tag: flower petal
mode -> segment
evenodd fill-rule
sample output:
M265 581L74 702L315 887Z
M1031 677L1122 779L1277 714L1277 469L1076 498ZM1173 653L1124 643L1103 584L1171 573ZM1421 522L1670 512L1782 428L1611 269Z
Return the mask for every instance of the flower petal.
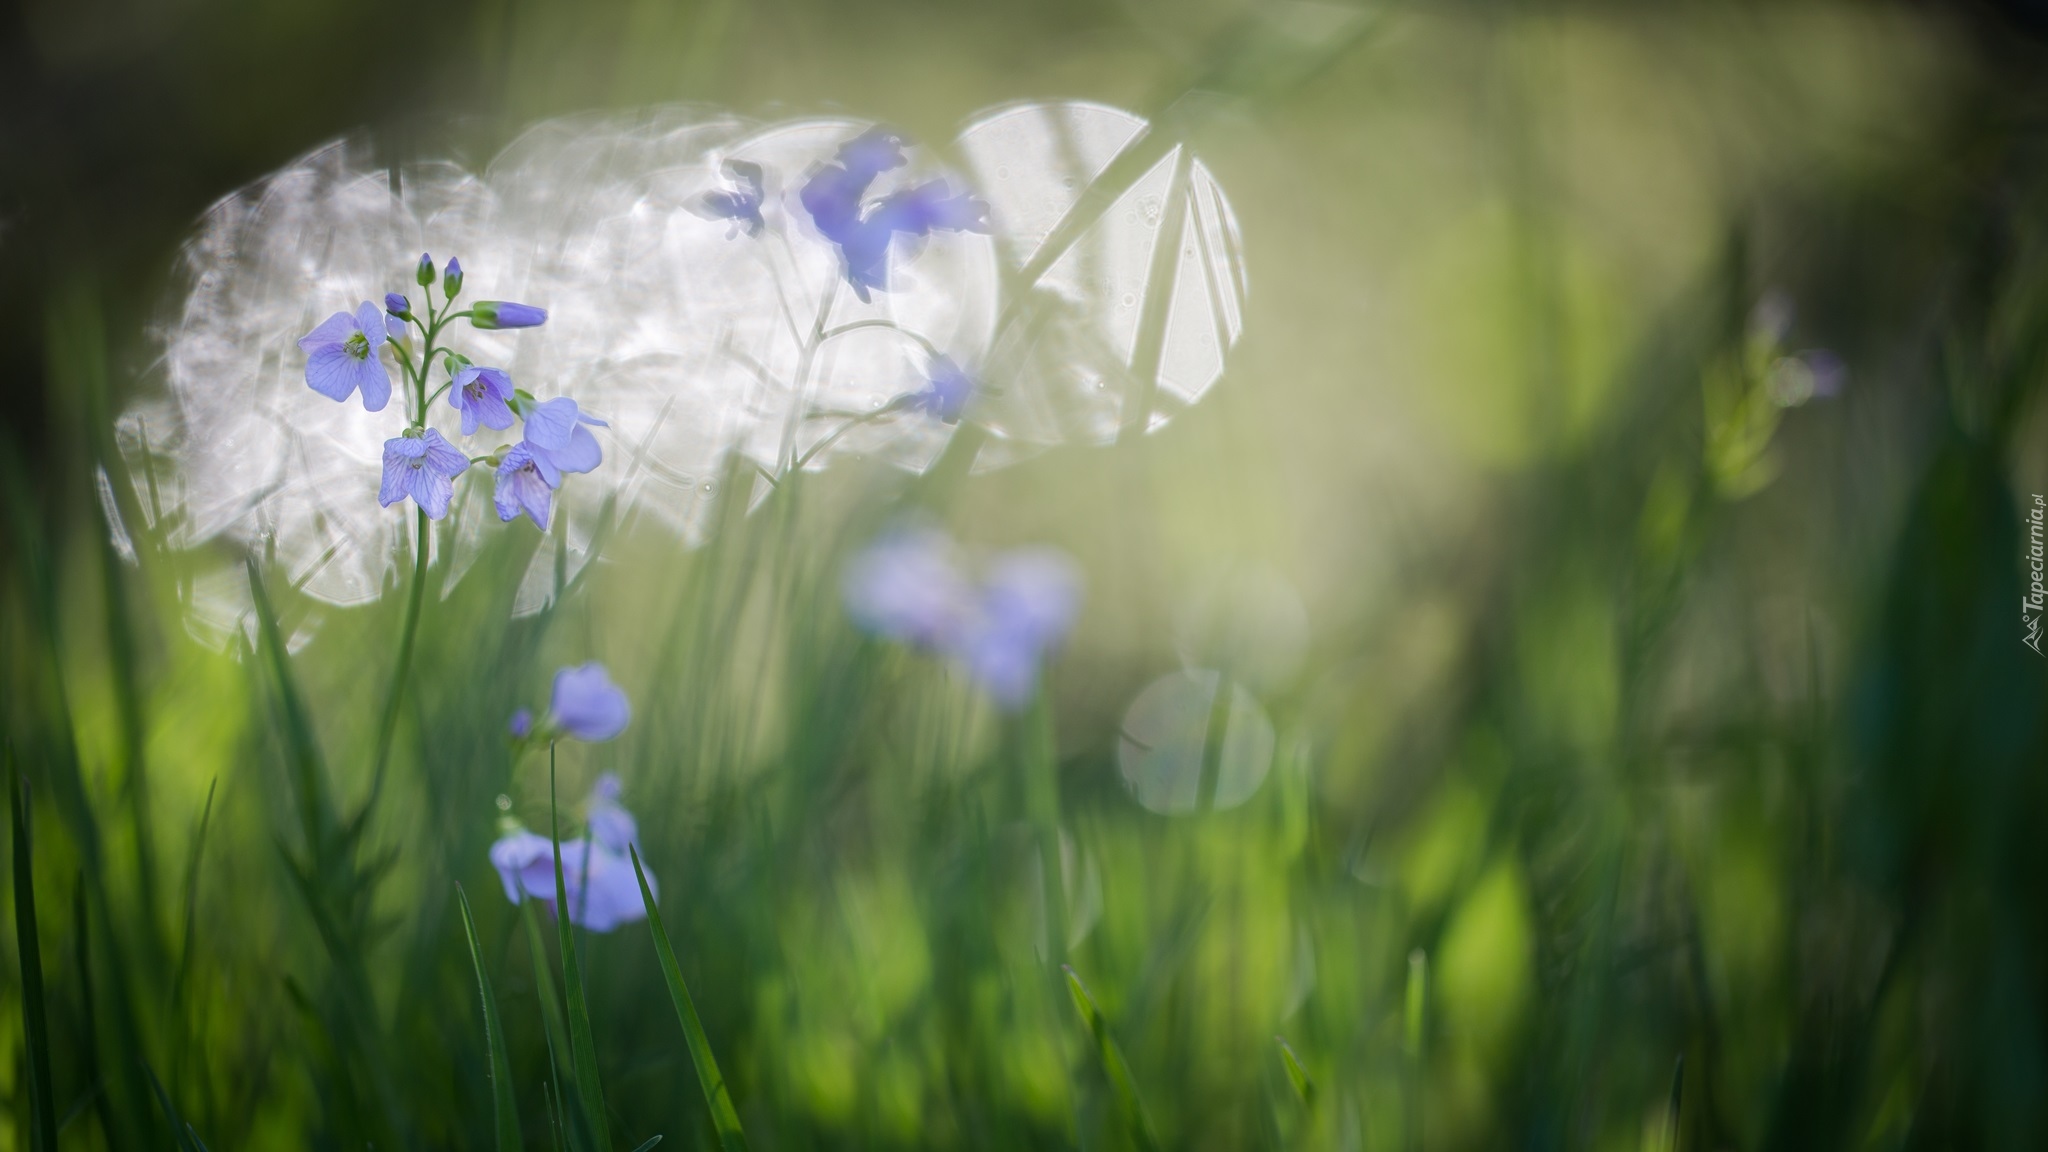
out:
M338 344L318 348L309 355L305 372L306 384L315 391L335 401L346 401L355 391L359 383L358 370L360 364Z
M534 406L527 412L525 439L545 449L558 450L567 446L572 432L578 422L578 408L574 399L559 397Z
M391 384L387 368L374 352L368 358L355 363L355 380L362 393L365 410L373 413L381 411L390 400Z
M299 348L310 353L321 348L338 347L357 330L355 318L348 311L334 313L305 336L296 341Z
M559 671L555 679L551 703L551 712L556 722L571 735L586 741L610 740L624 730L630 720L631 710L625 694L612 682L601 664L593 662Z
M452 446L438 430L430 428L425 431L423 439L427 468L446 477L453 477L465 471L471 465L468 457Z

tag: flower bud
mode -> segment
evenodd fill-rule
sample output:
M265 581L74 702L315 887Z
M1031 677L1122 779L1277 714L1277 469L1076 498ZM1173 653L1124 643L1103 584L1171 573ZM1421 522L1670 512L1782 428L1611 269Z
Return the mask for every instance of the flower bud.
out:
M422 253L417 266L415 279L416 283L423 287L433 285L435 278L434 265L430 254Z
M411 314L408 298L402 294L394 292L385 294L385 310L389 315L402 319L409 319Z
M474 327L487 330L527 328L543 325L546 321L549 313L544 309L522 303L499 301L481 301L471 309L471 319Z
M457 258L451 258L448 262L442 278L442 284L444 293L447 298L452 299L460 293L463 280L463 271Z

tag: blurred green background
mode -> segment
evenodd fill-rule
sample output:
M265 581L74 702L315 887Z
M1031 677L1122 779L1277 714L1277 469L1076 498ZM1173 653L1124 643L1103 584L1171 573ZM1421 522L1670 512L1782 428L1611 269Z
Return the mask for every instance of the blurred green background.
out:
M604 659L636 705L621 740L562 752L565 803L605 769L622 774L684 969L754 1148L1121 1148L1141 1142L1058 975L1064 960L1093 990L1160 1146L1179 1148L2023 1148L2048 1146L2048 667L2022 644L2026 506L2048 487L2048 51L2040 9L1892 4L1299 3L599 2L373 6L251 0L30 0L1 14L0 363L6 366L0 720L29 789L42 994L25 987L18 930L0 967L0 1147L31 1148L29 1005L45 1014L60 1149L178 1147L143 1066L210 1149L490 1147L485 1033L453 885L470 893L505 1025L529 1147L546 1147L548 1058L534 953L486 858L509 766L501 724L565 663ZM506 533L427 623L390 783L367 809L369 751L400 604L336 611L302 650L204 648L179 621L177 554L115 555L91 478L148 363L178 244L209 203L330 137L365 125L391 157L484 159L536 118L686 100L762 117L842 111L943 141L976 109L1026 97L1095 99L1157 118L1191 140L1235 204L1251 277L1244 336L1214 392L1157 434L927 483L858 463L802 479L750 516L728 510L699 551L652 531L612 539L607 562L538 617L506 619L532 536ZM841 562L906 498L928 503L972 546L1060 545L1082 562L1090 598L1048 690L1066 933L1046 930L1043 838L1028 820L1036 727L1000 718L939 665L858 637L838 606ZM1227 810L1158 815L1118 775L1119 726L1143 687L1182 666L1191 610L1259 653L1286 625L1290 587L1306 612L1306 652L1254 690L1278 749L1251 798ZM717 1146L643 925L582 942L598 1056L618 1148ZM1799 355L1822 348L1848 368L1840 394L1797 404ZM545 771L529 759L510 788L518 814L545 827ZM369 814L342 850L301 813Z

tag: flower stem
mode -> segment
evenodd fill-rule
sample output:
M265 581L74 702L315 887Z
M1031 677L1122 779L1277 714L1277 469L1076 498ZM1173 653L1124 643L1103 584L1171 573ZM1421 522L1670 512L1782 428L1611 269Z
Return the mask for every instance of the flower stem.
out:
M424 508L416 510L416 535L414 571L402 626L397 661L387 693L379 727L371 788L365 809L375 804L383 783L395 730L398 710L407 683L423 600L423 593L427 575L428 535L428 520Z

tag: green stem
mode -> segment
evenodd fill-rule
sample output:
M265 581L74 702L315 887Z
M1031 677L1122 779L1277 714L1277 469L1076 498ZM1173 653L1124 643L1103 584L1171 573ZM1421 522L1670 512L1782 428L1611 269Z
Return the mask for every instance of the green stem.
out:
M416 509L415 565L402 627L397 661L386 696L378 734L371 789L365 805L365 812L376 803L384 779L396 726L397 716L409 675L422 606L427 573L428 539L428 520L425 509Z

